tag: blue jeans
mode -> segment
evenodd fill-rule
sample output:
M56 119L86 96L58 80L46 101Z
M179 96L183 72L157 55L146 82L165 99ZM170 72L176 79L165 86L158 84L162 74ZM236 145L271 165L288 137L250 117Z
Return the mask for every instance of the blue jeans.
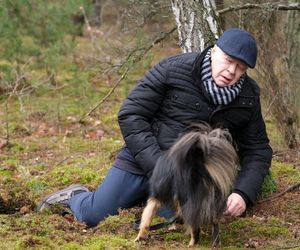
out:
M87 224L87 225L92 227L97 225L100 221L111 215L115 215L118 214L118 208L129 208L138 205L147 200L149 193L149 184L147 176L133 174L113 166L109 171L107 175L103 181L94 192L86 192L80 193L72 197L69 202L69 205L76 219ZM160 210L158 214L167 218L172 218L173 212L165 208Z

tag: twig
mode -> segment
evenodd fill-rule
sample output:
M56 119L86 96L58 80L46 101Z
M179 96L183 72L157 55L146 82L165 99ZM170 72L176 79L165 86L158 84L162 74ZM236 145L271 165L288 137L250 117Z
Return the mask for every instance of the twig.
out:
M71 158L73 158L73 156L68 156L66 157L57 163L56 162L55 167L56 167L60 165Z
M266 118L269 114L273 105L276 100L279 93L278 91L275 96L274 95L273 99L269 105L266 112L265 113L264 117L266 120Z
M6 128L6 133L5 144L8 145L10 141L9 126L9 122L8 107L8 101L6 101L5 104L5 108L6 118L5 122Z
M131 70L132 66L127 68L126 68L125 72L122 75L114 85L111 89L96 105L87 113L79 119L79 122L82 123L84 119L92 114L96 109L102 105L114 91L120 83L127 75L130 70Z
M284 4L274 3L257 4L253 4L247 3L249 4L232 6L216 11L220 14L223 14L229 12L245 9L258 9L275 10L300 10L300 4L298 3L293 3L285 5Z
M151 43L149 45L142 48L137 48L129 52L128 56L126 58L125 62L121 64L120 68L124 66L137 51L142 51L143 53L135 58L130 62L129 66L126 67L124 72L121 76L116 82L111 89L95 106L79 119L80 124L81 123L97 109L103 104L114 91L123 79L127 76L129 72L137 62L139 62L148 52L150 50L157 44L165 39L174 32L177 28L173 27L169 32L165 33L158 37Z
M285 194L286 193L291 192L300 187L300 182L297 183L292 185L287 188L283 191L271 197L264 199L258 202L260 203L264 203L264 202L272 200L277 198Z
M6 140L5 144L8 145L10 144L9 124L9 102L12 97L18 92L18 87L20 86L20 82L26 77L24 75L20 75L18 74L18 70L15 70L16 78L14 82L14 86L12 90L9 94L6 100L5 101L5 105L6 119L5 123L6 127ZM31 57L23 66L23 67L31 61Z
M300 247L299 243L298 245L294 245L290 246L280 247L276 248L276 250L289 249L294 249Z

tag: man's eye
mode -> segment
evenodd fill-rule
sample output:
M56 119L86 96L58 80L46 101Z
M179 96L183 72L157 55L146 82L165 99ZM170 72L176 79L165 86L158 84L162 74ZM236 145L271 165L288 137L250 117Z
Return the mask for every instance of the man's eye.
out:
M242 71L246 71L247 70L247 66L242 64L239 64L239 66Z
M226 57L226 61L231 63L232 61L233 63L233 59L232 58Z

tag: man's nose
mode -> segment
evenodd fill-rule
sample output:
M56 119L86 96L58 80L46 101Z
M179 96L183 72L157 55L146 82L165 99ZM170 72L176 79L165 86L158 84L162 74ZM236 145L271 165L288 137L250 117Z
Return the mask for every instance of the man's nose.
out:
M228 72L232 74L236 74L235 73L237 67L237 64L235 63L230 63L230 64L227 69Z

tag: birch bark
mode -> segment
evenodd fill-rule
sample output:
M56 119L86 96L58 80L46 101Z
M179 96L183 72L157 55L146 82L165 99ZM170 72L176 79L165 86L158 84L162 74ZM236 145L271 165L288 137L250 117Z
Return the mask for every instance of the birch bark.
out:
M218 19L218 14L216 11L216 7L215 0L171 0L172 7L173 13L174 13L178 31L180 45L183 52L197 52L201 51L206 47L215 43L215 40L220 36L221 30Z

